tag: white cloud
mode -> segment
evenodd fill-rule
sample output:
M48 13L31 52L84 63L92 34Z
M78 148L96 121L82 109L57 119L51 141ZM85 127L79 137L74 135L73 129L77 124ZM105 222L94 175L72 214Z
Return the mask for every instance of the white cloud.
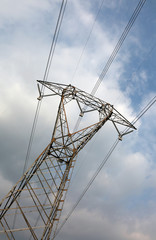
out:
M22 20L23 21L30 18L34 17L34 12L41 11L48 11L48 10L50 7L50 2L47 0L44 1L44 2L40 0L33 0L23 1L17 0L13 1L9 0L1 0L0 7L0 26L2 27L7 24L13 24L14 22L18 23L17 22Z
M0 191L2 195L9 190L12 181L16 182L24 163L25 153L37 101L37 91L35 79L42 79L50 45L49 32L56 27L53 20L57 17L59 1L39 1L35 0L25 1L6 1L0 2L0 26L7 29L1 49L1 84L0 95L1 109L0 113L1 125L1 141L2 151L1 166L3 174L0 175L1 187ZM145 214L148 220L142 219L138 210L136 215L134 211L137 207L130 198L142 198L146 191L155 188L155 177L156 169L154 161L156 147L155 140L155 108L148 112L140 122L139 131L133 135L124 137L128 140L123 141L123 149L119 147L106 166L105 170L99 175L81 206L73 216L69 226L63 230L64 239L80 239L80 235L86 239L102 239L106 235L106 239L143 240L155 239L154 231L150 230L150 225L155 227L155 212L150 218L149 213ZM63 83L70 83L88 92L91 91L115 45L118 39L119 29L114 32L109 28L110 24L106 25L97 21L82 57L74 78L73 75L95 16L95 13L90 11L93 3L87 2L74 1L73 3L68 3L65 17L57 45L48 81ZM121 88L121 79L133 57L133 51L128 46L132 44L138 46L138 35L134 32L122 50L126 50L119 53L118 57L111 67L106 77L100 86L96 95L104 100L109 102L125 116L130 120L134 119L135 109L130 98ZM77 177L73 182L73 189L71 188L69 199L76 199L85 185L96 169L101 160L108 150L118 133L107 123L97 138L90 143L80 156L85 163L79 170ZM56 115L58 99L43 99L36 135L34 142L33 157L41 152L51 135L53 123ZM132 84L128 84L127 88L131 91L140 89L140 94L143 87L145 88L148 77L147 70L143 69L137 74ZM123 1L105 1L103 11L107 8L114 9L118 3L122 5ZM140 211L148 206L149 212L153 206L150 198L140 207ZM140 106L144 106L155 93L150 93ZM13 33L6 26L14 22ZM128 204L133 204L133 212L128 211ZM52 25L46 20L52 16ZM103 22L108 21L103 14ZM140 129L146 133L144 136ZM51 14L47 18L47 12ZM44 33L48 28L48 33Z

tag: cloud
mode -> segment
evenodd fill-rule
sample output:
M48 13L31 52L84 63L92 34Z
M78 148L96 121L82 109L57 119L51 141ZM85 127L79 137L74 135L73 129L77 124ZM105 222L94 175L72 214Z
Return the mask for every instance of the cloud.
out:
M2 29L5 25L13 24L14 22L18 23L20 21L24 21L34 17L34 12L41 11L48 11L48 10L50 7L50 2L47 0L43 2L43 1L32 0L26 1L20 2L22 1L17 0L13 2L9 0L3 0L1 1L0 16L0 25ZM11 10L14 9L14 11Z
M6 179L1 176L3 175L0 175L0 183L1 181L0 188L1 196L3 196L3 197L8 193L8 189L11 189L12 187L12 182L8 180L6 180Z
M72 239L72 238L77 239L81 238L90 239L99 239L97 240L106 239L135 240L148 240L150 239L146 233L142 233L139 228L140 227L140 223L135 219L130 219L133 223L129 227L124 219L118 219L114 220L110 219L105 216L104 211L102 212L98 212L94 209L93 209L89 211L84 208L83 208L76 210L68 224L67 225L66 229L59 234L57 238L58 240L62 238L66 240L68 237Z
M0 126L1 166L0 181L2 182L0 191L2 196L9 191L10 187L18 180L22 173L24 162L38 95L36 84L36 79L42 79L50 46L50 34L54 30L60 4L58 1L40 1L34 0L21 2L22 1L1 1L0 16L0 23L2 39L0 62L1 78L0 101L1 106L0 115ZM64 227L57 239L78 239L82 238L90 239L125 240L144 240L155 239L155 189L155 175L156 171L155 158L156 145L155 140L155 108L151 109L139 120L138 131L123 138L123 142L114 153L87 193L69 221ZM83 53L84 46L94 20L99 2L94 3L81 1L68 2L48 80L66 84L70 83L90 93L116 43L122 29L117 27L126 24L125 20L127 16L121 10L123 6L123 1L104 1L102 12L97 21ZM98 90L96 96L109 102L127 118L133 120L137 112L143 108L155 94L154 89L150 89L145 93L149 75L148 67L143 64L132 80L126 82L125 77L129 76L130 69L136 69L137 61L132 58L138 55L138 47L140 50L144 43L136 29L144 29L139 21L137 26L126 40L122 48ZM66 214L77 199L112 145L117 136L117 132L110 123L106 123L103 128L79 155L75 171L65 206ZM59 98L51 98L43 99L32 150L30 164L40 153L48 143L51 136L58 106ZM73 109L69 110L69 114L73 120ZM133 98L140 94L141 99ZM84 123L89 119L84 118ZM81 62L77 65L79 58Z
M114 199L116 199L116 201L121 201L121 199L127 202L129 197L135 194L139 194L143 191L144 185L145 187L146 178L149 174L149 166L148 162L142 154L138 152L139 153L128 154L126 157L126 153L122 152L122 156L120 156L120 162L119 163L115 163L113 159L113 166L111 166L111 171L109 174L109 170L100 175L97 181L97 182L99 186L99 192L102 188L106 194L107 192L107 197L109 196L110 201ZM119 156L115 158L119 159Z

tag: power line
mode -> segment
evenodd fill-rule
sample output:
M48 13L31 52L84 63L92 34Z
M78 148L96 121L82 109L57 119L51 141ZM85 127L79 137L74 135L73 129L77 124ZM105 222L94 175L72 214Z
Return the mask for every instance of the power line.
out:
M107 73L116 56L120 49L129 32L133 25L140 12L146 1L147 0L140 0L132 15L125 28L114 49L107 62L96 83L95 84L91 92L92 95L96 95L95 94L100 85ZM79 117L76 123L74 130L78 129L79 126L81 121L81 117Z
M131 17L123 32L116 45L114 49L105 66L96 83L91 93L93 95L95 94L102 81L107 73L116 56L122 45L129 32L133 25L140 12L146 1L147 0L140 0Z
M115 47L106 64L95 85L93 89L92 90L91 94L94 95L95 95L96 92L100 85L107 73L116 56L120 49L124 41L133 25L140 12L146 1L147 0L140 0L133 13L124 30ZM81 121L81 117L79 117L77 121L74 129L75 131L77 130L79 126ZM128 132L129 129L127 129L126 128L125 133ZM84 109L85 111L85 108Z
M53 37L51 46L48 58L44 75L43 80L44 81L46 81L48 77L54 53L58 37L64 14L67 2L67 0L66 1L62 0L62 3L60 8L59 15L57 21L57 23L55 29L54 35ZM36 110L33 122L30 138L27 151L24 167L23 172L24 175L25 170L26 170L30 154L32 144L37 123L38 119L38 117L42 101L42 99L39 101L38 101ZM41 90L42 95L44 92L44 85L42 85Z
M141 111L132 122L133 125L147 112L156 101L156 96L154 96L150 101ZM123 133L127 133L129 131L129 127L128 129L127 127Z
M66 7L67 3L67 0L62 0L62 2L58 18L54 34L51 46L49 55L44 76L43 81L46 81L48 77L50 68L51 66L52 61L56 45L62 22ZM44 88L45 88L43 84L41 87L41 94Z
M95 94L102 81L106 74L115 58L123 43L130 30L141 10L146 0L141 0L138 4L133 14L124 30L124 31L114 49L104 68L97 81L91 93L93 95ZM116 140L112 146L104 159L92 177L82 193L79 198L70 211L58 230L55 236L57 236L60 231L69 218L72 214L75 209L86 193L100 172L119 143L119 139L116 139ZM136 117L132 122L132 124L135 124L149 109L156 101L156 95L144 108ZM75 127L76 129L78 126L80 121L78 121ZM128 129L125 129L124 133L128 132Z
M67 3L67 0L62 0L62 1L58 17L56 25L55 30L53 37L47 62L43 78L43 81L46 81L48 78L49 72L51 65L55 49L58 37L64 14ZM32 144L34 137L35 132L37 123L40 110L42 101L42 99L39 101L38 101L35 113L32 127L27 149L26 156L23 169L23 173L22 176L25 173L28 163L30 155ZM13 228L14 228L16 220L17 210L17 208L14 217L13 224ZM44 86L42 85L41 90L42 95L44 92Z
M129 22L119 40L107 63L105 67L95 85L92 91L92 95L94 95L96 92L100 84L107 72L109 68L116 56L121 46L124 41L134 22L139 13L143 6L146 0L141 0L143 1L140 1L131 18ZM48 77L49 71L51 64L55 48L62 21L66 6L67 0L65 1L63 0L61 6L57 23L50 51L48 59L44 76L43 81L46 81ZM40 109L41 105L41 101L39 101L37 105L37 106L34 118L32 129L28 146L23 172L24 173L27 167L28 162L30 154L32 144L36 127L37 122ZM44 87L42 84L41 93L44 93ZM113 149L111 153L110 151L110 156L113 151ZM91 184L87 187L89 188ZM115 146L116 147L117 143Z
M154 96L151 100L146 106L137 116L133 121L132 124L135 124L148 110L156 101L156 96Z
M74 211L75 209L78 205L90 187L102 169L106 163L113 152L117 146L119 142L119 139L116 139L116 140L105 157L94 174L85 188L76 202L72 208L63 222L56 233L55 237L56 237L62 228ZM150 101L142 110L136 117L132 122L132 124L136 123L150 108L156 101L156 96L150 100ZM127 128L126 128L124 132L127 132Z

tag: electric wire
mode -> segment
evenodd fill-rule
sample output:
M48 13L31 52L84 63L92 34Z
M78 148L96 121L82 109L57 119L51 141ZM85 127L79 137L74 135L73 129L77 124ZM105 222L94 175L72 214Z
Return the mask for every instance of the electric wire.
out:
M141 111L135 118L131 123L134 125L135 123L136 125L136 123L148 110L156 101L156 96L154 96L150 101ZM128 132L130 128L128 126L123 133L127 133Z
M48 58L44 75L43 79L43 83L45 81L47 81L53 57L55 48L56 46L57 41L60 30L61 25L65 10L67 2L67 0L66 1L62 0L62 2L58 18L54 34L52 41L52 42ZM39 113L42 101L42 98L39 102L38 100L36 111L35 114L32 128L29 142L28 146L28 150L27 151L25 163L23 171L23 175L25 171L26 170L30 154L31 150L32 142L33 140L36 127ZM41 87L41 95L44 94L44 90L45 86L43 84Z
M100 85L107 73L114 60L118 53L128 34L132 27L140 12L146 1L147 0L140 0L132 15L125 28L116 45L107 62L100 75L93 88L91 92L91 95L95 95ZM79 117L76 123L74 130L77 130L80 124L81 120L81 118ZM82 110L85 110L85 106L84 109Z
M134 124L146 113L149 109L156 101L156 97L155 95L152 99L140 113L141 114L137 114L139 115L133 120L132 124Z
M96 92L101 83L108 71L115 58L123 43L128 34L134 23L140 12L146 1L147 0L140 0L131 17L123 32L116 45L114 49L105 66L96 83L91 93L93 95L95 95Z
M58 235L62 228L65 224L76 208L88 190L100 172L106 163L113 152L117 146L120 140L118 139L116 139L116 140L105 157L99 166L90 180L85 188L76 202L73 206L72 208L65 219L62 223L55 235L55 238ZM132 124L136 123L152 106L156 101L156 96L150 100L150 101L141 111L135 118L132 122Z
M46 81L48 78L49 72L51 65L55 49L58 38L58 37L60 30L63 18L67 3L67 0L62 0L62 1L58 17L54 33L52 40L52 41L49 54L43 78L43 81ZM22 176L25 173L28 163L32 146L33 141L36 128L37 123L40 110L42 101L42 98L41 100L37 102L37 105L33 121L33 123L29 140L28 144L27 153L26 151L26 156L23 169L23 173ZM16 220L17 210L16 210L13 222L13 228L14 228ZM45 88L42 84L41 90L41 94L44 94L44 88Z
M145 60L152 52L156 46L156 44L154 44L150 49L148 53L147 52L146 57L144 57L143 61L139 64L135 72L134 71L132 75L136 74L136 73L141 66L142 64ZM145 112L144 111L146 110L146 107L148 111L148 106L150 109L151 103L152 105L154 100L155 102L156 100L155 100L156 96L154 97L153 98L144 109L141 109L143 110L139 113L140 114L136 116L136 119L138 119L141 114ZM131 128L127 128L123 133L124 134L128 133L128 132L130 129ZM81 166L80 166L76 174L75 174L76 176L79 170L80 170ZM134 126L135 122L135 118L132 123ZM72 182L73 184L73 181Z
M144 1L140 1L137 7L138 7L138 11L136 16L133 14L129 22L130 27L128 28L127 26L125 29L125 36L123 33L122 35L118 42L105 67L95 85L92 91L92 95L94 95L96 92L100 84L107 72L109 68L120 48L129 31L133 24L140 11L146 0L142 0ZM44 76L43 81L47 81L46 80L48 77L50 67L56 44L56 43L58 36L60 28L62 21L66 5L67 1L67 0L65 2L65 8L64 5L64 0L62 2L58 20L56 27L54 36L51 47L48 59ZM37 105L37 106L34 118L32 129L28 146L25 163L24 165L23 172L24 173L27 167L28 162L30 154L32 144L36 127L37 122L40 109L41 105L41 101L39 101ZM44 87L42 84L41 92L43 95L44 91ZM62 11L63 15L61 17L61 13ZM57 32L58 29L58 34ZM132 19L132 23L131 21Z
M106 64L95 85L93 89L92 90L91 94L94 95L95 95L96 92L100 85L107 73L116 56L120 49L124 41L133 25L140 12L146 1L147 0L140 0L133 13L124 30L115 47ZM81 121L81 117L79 117L76 123L74 130L75 131L77 130L79 126ZM129 128L127 129L122 133L124 133L128 132ZM87 110L85 108L85 106L83 110Z
M133 25L140 12L146 1L147 0L140 0L131 17L123 32L116 45L105 66L96 83L91 93L92 95L96 95L95 94L100 85L107 73L116 56L120 49L124 41ZM78 200L69 213L67 217L60 227L57 232L58 233L70 216L81 200L98 174L104 165L107 161L109 157L115 149L117 145L119 142L119 140L116 140L108 153L106 157L102 163L97 170L97 171L93 177L90 181ZM79 127L81 120L81 118L79 117L76 123L74 130L75 130ZM137 120L136 118L135 122L135 124ZM144 114L143 111L142 114ZM141 114L140 118L142 116Z
M62 23L62 22L64 15L67 3L67 0L63 0L61 6L57 22L55 32L54 34L52 43L48 59L48 64L46 65L46 69L45 74L43 80L44 81L46 81L48 77L50 68L51 66L52 61L56 45L58 38L58 37ZM45 87L43 84L41 87L41 92L42 94L42 89L46 88Z
M96 92L106 74L115 58L123 43L130 30L133 25L143 6L146 1L147 0L142 0L138 3L137 7L134 12L125 29L114 49L104 68L97 81L91 93L93 95L95 95ZM92 184L99 173L102 169L105 164L115 149L119 142L119 140L117 139L109 151L105 158L102 162L93 176L80 196L78 200L73 207L62 224L58 230L55 235L56 236L69 218L75 209L78 205L81 200ZM156 100L155 98L155 101L150 104L149 105L149 106L145 108L145 111L142 111L135 120L134 122L136 123L145 113L155 102ZM79 60L78 63L77 68L78 66L80 61L86 46L92 32L97 17L96 17L90 33L88 37L85 45ZM74 77L77 70L76 68L74 75Z

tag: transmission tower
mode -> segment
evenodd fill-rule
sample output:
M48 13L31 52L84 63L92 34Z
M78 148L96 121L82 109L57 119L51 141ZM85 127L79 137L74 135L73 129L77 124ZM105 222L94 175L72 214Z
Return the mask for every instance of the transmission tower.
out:
M57 228L63 207L64 202L75 163L76 157L79 152L107 121L112 121L121 139L122 135L118 128L120 124L132 129L136 128L111 105L73 86L69 85L55 83L42 81L37 81L50 90L50 94L42 94L39 86L39 91L40 95L38 99L40 100L44 97L57 95L61 98L54 128L51 141L31 166L1 202L0 217L1 228L0 231L0 239L14 239L18 240L25 239L54 239ZM79 130L71 132L66 110L67 106L73 100L79 109L81 118L85 114L90 114L90 112L98 112L99 118L96 123Z

